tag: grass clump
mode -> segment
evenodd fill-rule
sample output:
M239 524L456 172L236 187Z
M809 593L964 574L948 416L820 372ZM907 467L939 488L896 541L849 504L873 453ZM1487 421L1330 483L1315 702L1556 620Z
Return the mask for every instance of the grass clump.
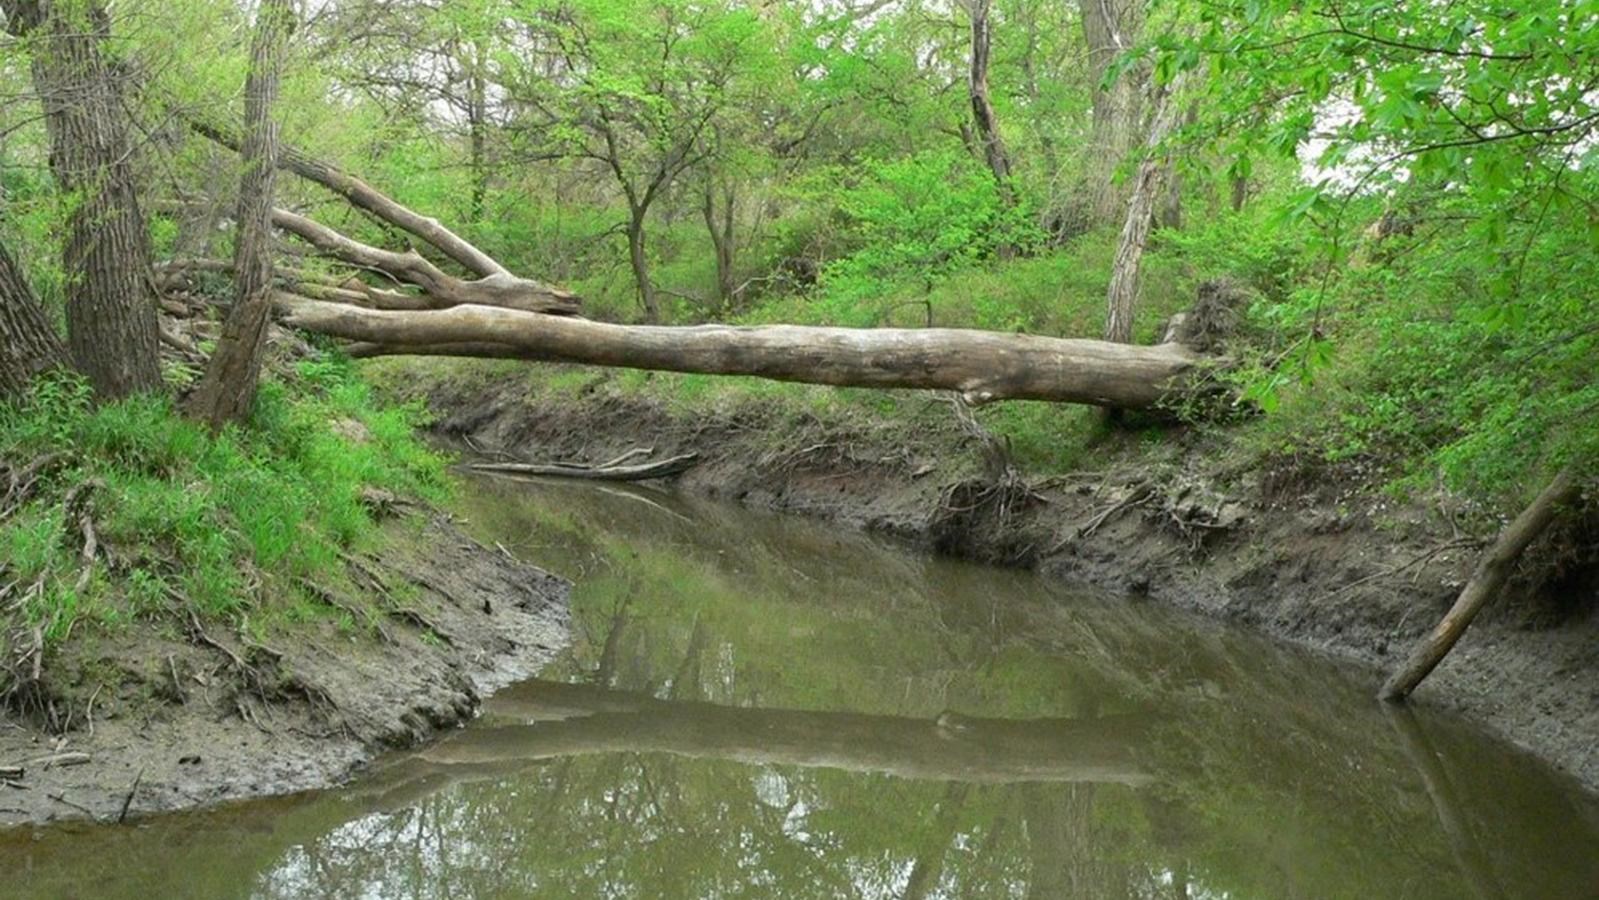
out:
M417 405L380 409L345 361L303 361L288 377L263 384L250 422L215 434L183 417L166 397L147 396L96 406L86 383L73 377L41 380L22 400L0 406L0 551L0 588L9 634L37 635L46 650L85 625L113 627L162 612L227 618L264 630L306 614L305 585L336 583L343 577L342 554L374 538L377 523L365 500L373 489L424 499L442 499L447 491L443 458L418 442L413 433L422 413ZM85 522L92 526L98 547L87 558Z

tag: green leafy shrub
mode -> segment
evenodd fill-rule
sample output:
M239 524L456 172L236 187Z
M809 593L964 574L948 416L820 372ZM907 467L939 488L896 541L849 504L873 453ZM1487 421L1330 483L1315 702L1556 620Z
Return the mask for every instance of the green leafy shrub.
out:
M51 452L64 455L32 497L0 524L0 581L39 585L22 612L56 638L81 617L112 625L181 601L203 615L251 615L269 621L294 606L304 581L343 577L340 554L373 536L375 525L361 495L368 488L437 500L447 491L442 458L416 441L419 407L376 409L367 387L353 376L346 362L302 362L291 381L265 383L250 423L215 434L179 415L167 398L141 397L95 407L86 384L74 378L44 379L21 402L0 405L0 458L17 467ZM71 489L91 482L94 523L103 549L82 592L77 589L82 539L77 521L67 521L63 504Z

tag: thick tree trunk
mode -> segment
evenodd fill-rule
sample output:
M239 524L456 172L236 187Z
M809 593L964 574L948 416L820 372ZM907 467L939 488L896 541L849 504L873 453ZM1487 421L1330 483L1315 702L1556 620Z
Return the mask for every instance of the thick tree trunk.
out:
M255 398L271 305L273 274L271 221L280 127L271 115L277 97L286 41L296 19L291 0L262 0L258 12L245 91L245 139L240 152L242 172L238 206L234 264L236 299L223 324L221 335L201 382L190 399L188 412L214 429L247 416Z
M327 163L312 157L290 145L281 145L278 163L279 167L323 186L374 217L416 236L475 274L484 277L510 274L506 268L477 248L445 227L436 219L419 214L385 195L363 181ZM235 132L212 123L191 120L190 125L196 132L237 152L242 146L241 138Z
M646 244L645 220L646 210L635 207L630 212L630 219L627 232L630 260L646 322L653 323L660 321L657 293L650 276Z
M512 358L534 358L596 365L709 374L749 375L787 381L846 386L952 390L961 392L971 404L1006 399L1034 399L1134 408L1150 407L1184 386L1184 378L1201 358L1181 345L1135 346L1028 335L952 329L857 329L787 326L737 327L714 325L680 327L628 326L474 306L422 312L388 312L315 301L290 303L288 324L333 336L378 344L393 352L450 350L463 347Z
M1166 164L1157 154L1158 147L1175 125L1176 95L1180 85L1174 84L1157 101L1156 113L1147 137L1145 158L1140 164L1133 186L1107 292L1107 315L1104 335L1107 341L1129 344L1132 340L1135 308L1141 273L1141 262L1153 221L1156 202L1160 194L1161 177Z
M24 391L34 378L45 370L67 367L67 352L15 261L4 246L0 244L0 401L17 396Z
M1115 170L1137 143L1142 79L1127 71L1105 88L1101 87L1106 72L1117 56L1131 49L1137 43L1142 27L1142 0L1079 0L1085 40L1089 51L1089 76L1092 87L1092 133L1089 146L1086 188L1089 194L1090 213L1096 222L1113 222L1124 209L1125 190L1114 182Z
M1417 644L1404 664L1392 673L1382 686L1378 697L1386 701L1404 700L1445 657L1483 607L1504 588L1522 552L1548 527L1562 507L1576 499L1581 491L1574 469L1568 467L1560 472L1536 499L1505 528L1495 543L1481 560L1451 609L1427 636Z
M102 397L115 398L160 387L157 313L150 286L150 256L146 226L138 201L133 160L135 152L118 77L102 54L102 44L111 30L105 10L92 0L9 0L3 4L11 31L29 38L34 82L42 101L51 148L50 166L64 192L75 197L68 218L64 260L67 282L66 316L71 357Z

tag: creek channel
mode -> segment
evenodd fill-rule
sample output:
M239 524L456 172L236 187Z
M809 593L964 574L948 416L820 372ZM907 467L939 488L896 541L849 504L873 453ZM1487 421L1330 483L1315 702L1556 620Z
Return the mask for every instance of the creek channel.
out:
M457 512L479 540L575 580L570 642L538 677L495 694L475 723L420 751L392 756L346 787L146 819L123 827L77 823L0 833L0 894L9 897L702 897L1575 898L1599 896L1599 805L1566 778L1451 716L1376 704L1372 675L1154 605L1015 572L937 558L839 528L641 488L475 477L465 480Z

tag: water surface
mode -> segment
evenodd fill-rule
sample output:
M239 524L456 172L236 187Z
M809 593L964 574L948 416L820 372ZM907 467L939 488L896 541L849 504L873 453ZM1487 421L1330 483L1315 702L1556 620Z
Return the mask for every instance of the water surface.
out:
M573 642L539 678L494 697L479 722L428 750L389 761L350 788L146 820L132 827L72 825L0 834L0 896L173 897L1418 898L1578 898L1599 896L1599 807L1537 763L1445 717L1384 709L1370 700L1371 683L1319 660L1145 604L1063 587L1030 575L926 558L844 530L633 489L482 480L469 483L462 511L477 536L575 580Z

